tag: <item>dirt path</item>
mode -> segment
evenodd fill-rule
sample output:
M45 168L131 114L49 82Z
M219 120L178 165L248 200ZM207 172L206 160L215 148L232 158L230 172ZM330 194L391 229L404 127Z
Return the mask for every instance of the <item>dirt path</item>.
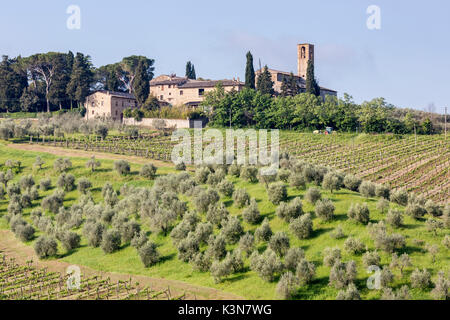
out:
M117 154L97 152L80 150L68 149L35 144L9 144L8 148L19 150L29 151L34 152L43 152L59 156L66 157L76 157L89 158L95 155L95 157L99 159L114 160L126 160L133 163L143 164L148 163L152 163L159 167L169 167L173 166L171 163L150 159L134 156L130 156Z
M120 280L128 280L132 278L133 282L138 282L143 287L150 286L154 291L166 290L169 286L172 296L179 296L186 292L186 299L193 300L193 299L224 300L242 300L243 298L235 295L211 288L193 285L180 281L165 279L160 279L143 276L113 273L97 271L84 266L79 266L82 272L83 276L88 277L100 274L103 278L110 277L113 282ZM17 263L25 265L27 261L32 260L35 267L42 268L46 268L51 272L57 272L65 274L67 269L71 264L58 260L43 261L39 260L34 251L31 247L25 245L16 239L13 233L8 230L0 230L0 252L4 253L9 258L15 258Z

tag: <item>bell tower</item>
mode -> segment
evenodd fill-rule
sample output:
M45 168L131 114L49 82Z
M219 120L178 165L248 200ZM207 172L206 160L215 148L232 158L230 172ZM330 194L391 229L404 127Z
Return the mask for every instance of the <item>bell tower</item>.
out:
M311 61L314 65L314 45L310 44L298 44L298 76L303 78L306 79L308 61Z

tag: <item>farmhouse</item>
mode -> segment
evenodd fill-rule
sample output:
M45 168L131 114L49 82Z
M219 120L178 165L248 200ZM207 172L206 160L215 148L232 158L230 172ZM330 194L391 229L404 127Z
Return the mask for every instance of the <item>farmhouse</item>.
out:
M240 91L245 85L245 83L239 81L239 79L227 80L194 80L183 77L178 77L175 75L161 75L154 79L150 83L150 88L151 94L157 97L159 102L174 105L185 105L197 108L204 99L206 93L214 90L219 83L224 87L224 90L228 92L232 90Z
M114 121L118 120L123 121L123 113L125 109L130 108L137 108L138 106L137 101L133 95L128 93L120 92L107 91L103 90L104 91L98 91L92 94L86 98L85 106L86 110L86 119L92 119L98 117L105 117L113 119Z
M310 44L298 44L298 66L297 75L294 74L294 78L296 81L299 88L299 92L301 93L306 91L306 77L308 62L311 61L314 65L314 45ZM272 79L274 83L274 89L277 95L281 93L281 88L284 79L289 80L290 72L281 71L272 69L268 69L271 75ZM337 96L337 92L333 90L322 87L320 86L321 96L324 100L326 95ZM263 70L260 69L255 72L257 80L258 76Z

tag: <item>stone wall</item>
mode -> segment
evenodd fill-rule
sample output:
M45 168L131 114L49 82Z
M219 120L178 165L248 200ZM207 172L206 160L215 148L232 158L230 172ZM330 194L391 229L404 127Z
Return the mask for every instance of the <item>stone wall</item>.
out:
M164 119L144 118L140 121L137 121L133 118L123 118L123 124L127 125L154 128L153 123L154 120L161 120L165 121L166 127L167 128L185 129L194 128L195 121L199 121L202 122L202 128L207 124L206 120L202 120L176 119Z

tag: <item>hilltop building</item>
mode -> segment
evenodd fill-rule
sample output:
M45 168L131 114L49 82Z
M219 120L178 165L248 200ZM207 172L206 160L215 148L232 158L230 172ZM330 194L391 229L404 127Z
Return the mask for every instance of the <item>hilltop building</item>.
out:
M157 98L160 103L164 103L172 105L185 105L197 108L204 99L206 93L214 90L220 82L226 92L233 90L240 91L245 85L245 83L239 81L239 79L227 80L194 80L183 77L178 77L175 75L161 75L154 79L150 83L150 92Z
M85 119L92 119L98 117L105 117L113 119L115 121L119 120L122 121L123 119L123 113L125 109L130 108L137 108L138 106L137 100L135 99L134 95L128 93L120 92L116 92L110 91L102 90L94 93L87 97L85 104L86 112Z
M314 65L314 45L310 44L299 44L297 49L298 53L298 66L297 75L293 74L299 88L299 92L301 93L306 91L306 78L308 62L311 61ZM274 83L274 90L277 94L281 94L281 87L284 79L289 80L290 72L281 71L272 69L268 69ZM322 87L320 87L321 95L324 100L327 95L337 96L337 91ZM257 80L258 76L263 70L260 69L255 72Z

